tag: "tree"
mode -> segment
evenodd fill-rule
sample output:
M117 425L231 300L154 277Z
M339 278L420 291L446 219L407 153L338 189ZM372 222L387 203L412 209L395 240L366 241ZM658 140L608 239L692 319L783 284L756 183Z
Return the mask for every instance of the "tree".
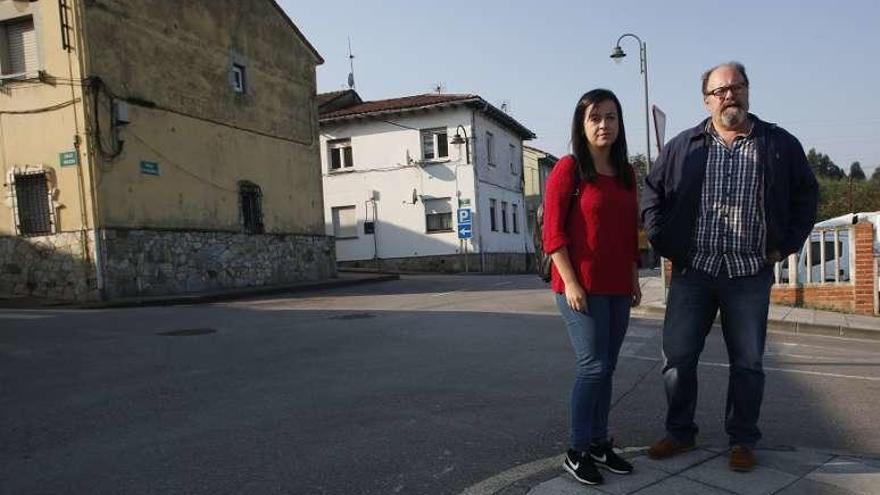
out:
M846 175L842 169L835 164L828 155L818 152L812 147L807 154L807 160L816 177L825 177L835 179L843 179Z
M856 161L851 164L849 176L851 180L862 181L866 180L866 176L861 167L860 162Z
M874 170L871 177L871 181L872 183L880 185L880 165L877 165L874 169Z

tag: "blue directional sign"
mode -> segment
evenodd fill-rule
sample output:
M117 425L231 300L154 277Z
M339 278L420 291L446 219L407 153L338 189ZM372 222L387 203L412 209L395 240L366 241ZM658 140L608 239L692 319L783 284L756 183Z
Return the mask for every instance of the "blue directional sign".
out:
M472 210L469 208L458 208L458 225L465 224L472 224Z
M469 223L465 224L458 224L458 235L459 239L468 239L472 238L472 224Z

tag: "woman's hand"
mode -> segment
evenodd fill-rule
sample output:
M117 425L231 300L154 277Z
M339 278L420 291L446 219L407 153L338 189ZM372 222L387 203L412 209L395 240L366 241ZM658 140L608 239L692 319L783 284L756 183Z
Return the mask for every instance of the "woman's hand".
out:
M638 306L640 304L642 297L642 293L640 287L640 280L638 268L638 264L633 264L632 271L632 285L631 306L634 307Z
M633 287L633 291L631 297L631 306L634 307L639 306L642 298L642 293L638 281L636 281Z
M569 306L575 311L586 314L587 312L587 295L583 288L577 283L565 284L565 296Z

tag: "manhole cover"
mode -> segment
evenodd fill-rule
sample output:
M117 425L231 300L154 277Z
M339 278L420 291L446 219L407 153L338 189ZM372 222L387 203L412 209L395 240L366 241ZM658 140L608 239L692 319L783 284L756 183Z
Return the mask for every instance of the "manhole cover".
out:
M194 328L192 329L183 329L158 332L158 335L163 336L169 336L173 337L182 336L193 336L210 334L218 332L216 329L204 328Z
M374 318L377 315L368 313L354 313L350 314L347 314L336 316L331 317L331 319L348 320L353 320Z

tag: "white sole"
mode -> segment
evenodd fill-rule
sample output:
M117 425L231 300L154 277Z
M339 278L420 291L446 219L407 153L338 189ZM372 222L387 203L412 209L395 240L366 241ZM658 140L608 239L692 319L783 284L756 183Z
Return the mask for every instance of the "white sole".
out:
M563 461L563 468L576 480L581 483L589 485L598 485L600 482L594 482L590 481L580 478L572 468L568 465L567 461Z
M630 474L633 472L632 470L628 471L622 471L613 469L610 467L604 464L597 462L594 458L594 465L598 468L603 469L615 474L624 475Z

